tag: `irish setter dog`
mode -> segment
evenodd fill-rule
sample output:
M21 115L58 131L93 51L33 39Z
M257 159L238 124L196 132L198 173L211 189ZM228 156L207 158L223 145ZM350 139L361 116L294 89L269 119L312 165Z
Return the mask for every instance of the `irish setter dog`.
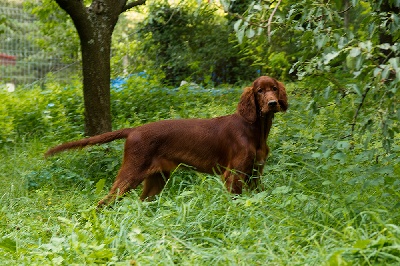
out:
M189 119L167 120L149 123L135 128L127 128L59 145L48 150L45 155L49 156L65 150L110 142L117 139L126 139L122 165L108 195L99 202L98 206L108 204L118 197L135 188L143 181L144 185L140 200L146 200L160 193L170 176L170 172L181 164L188 165L201 172L213 174L218 173L222 175L228 191L235 194L241 194L244 183L257 188L258 178L251 178L255 172L261 175L269 150L266 142L273 121L274 113L288 110L287 95L283 84L273 78L266 76L262 76L255 80L251 87L246 88L241 96L236 112L230 115L209 119Z

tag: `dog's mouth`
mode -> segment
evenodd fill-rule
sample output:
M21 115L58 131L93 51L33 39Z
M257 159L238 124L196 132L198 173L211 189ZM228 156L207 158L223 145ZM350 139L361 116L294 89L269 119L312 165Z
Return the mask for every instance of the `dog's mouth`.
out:
M274 106L267 106L261 109L261 114L264 115L265 115L269 113L276 113L280 111L280 106L278 105Z

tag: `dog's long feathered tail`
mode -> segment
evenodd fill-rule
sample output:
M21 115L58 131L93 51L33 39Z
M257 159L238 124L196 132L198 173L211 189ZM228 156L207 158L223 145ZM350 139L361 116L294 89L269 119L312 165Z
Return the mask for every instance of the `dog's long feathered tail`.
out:
M127 138L130 132L132 132L133 128L124 128L126 129L122 129L111 132L109 132L91 137L58 145L50 149L45 153L45 157L51 156L62 151L72 149L76 149L97 144L101 144L110 142L118 139L122 139Z

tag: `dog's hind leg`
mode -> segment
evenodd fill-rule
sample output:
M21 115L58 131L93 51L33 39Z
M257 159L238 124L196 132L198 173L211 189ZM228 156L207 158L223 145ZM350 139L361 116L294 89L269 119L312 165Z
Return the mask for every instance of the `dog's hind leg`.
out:
M107 196L100 201L98 203L97 207L101 207L109 204L119 197L123 196L123 195L131 190L136 188L146 178L146 174L142 172L138 172L132 171L131 167L128 163L124 163L121 168Z
M170 172L163 172L159 173L156 173L149 176L144 180L144 184L143 191L140 197L141 201L147 200L151 200L157 195L161 192L170 176Z

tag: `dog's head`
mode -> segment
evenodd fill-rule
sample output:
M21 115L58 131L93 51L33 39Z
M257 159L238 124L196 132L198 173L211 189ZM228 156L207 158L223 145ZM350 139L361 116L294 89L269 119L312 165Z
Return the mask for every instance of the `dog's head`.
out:
M250 122L255 122L258 116L264 116L269 113L275 113L281 111L283 112L287 110L288 106L287 96L285 88L283 84L275 79L267 76L261 76L253 82L252 86L245 89L241 97L238 107L238 111L240 115Z

